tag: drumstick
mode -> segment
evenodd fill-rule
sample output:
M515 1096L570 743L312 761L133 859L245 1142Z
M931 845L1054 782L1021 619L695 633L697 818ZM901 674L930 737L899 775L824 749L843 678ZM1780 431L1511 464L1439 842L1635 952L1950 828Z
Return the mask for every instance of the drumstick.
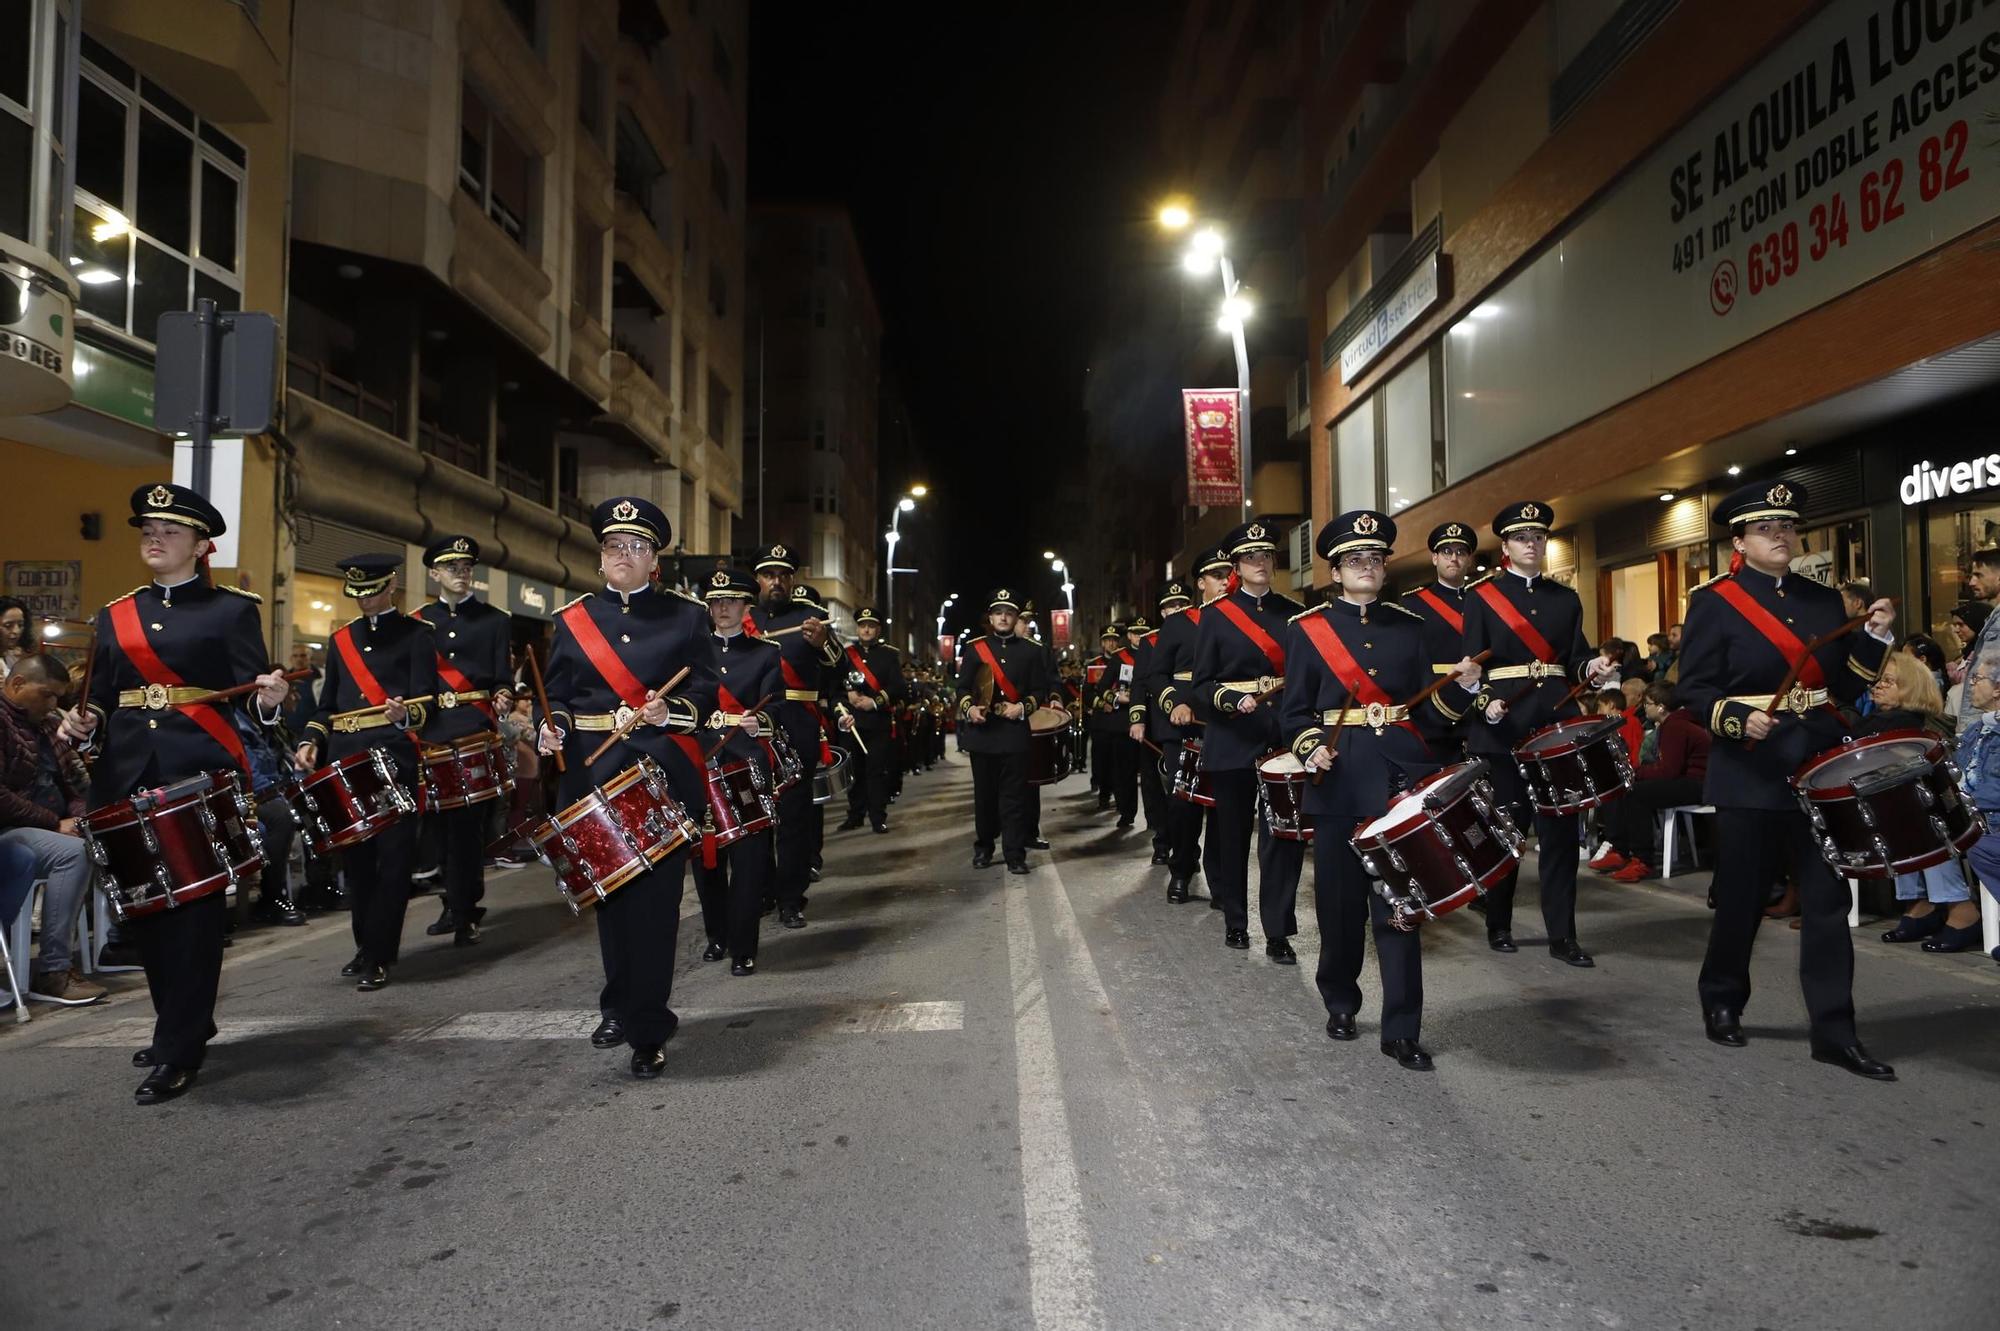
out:
M849 728L846 732L850 737L854 738L861 751L865 756L869 752L865 743L858 731L858 725ZM853 719L853 714L845 705L836 703L835 708L836 712L843 716Z
M544 721L552 725L550 708L541 671L533 644L524 645L524 653L537 703L541 707ZM560 745L552 755L558 773L566 773L566 762Z
M1791 663L1772 699L1773 707L1758 710L1766 716L1774 716L1776 701L1790 693L1806 663L1817 650L1843 637L1865 624L1872 615L1871 611L1847 621L1839 627L1808 642L1797 659ZM1759 740L1747 739L1744 745L1745 753L1753 751ZM1891 598L1892 604L1896 604L1895 598Z
M586 759L586 769L595 764L608 749L625 738L639 723L643 709L635 709L625 722L617 727ZM682 667L669 681L648 695L648 702L665 696L689 674L691 667Z
M212 703L231 699L255 691L262 686L257 680L231 687L207 693L180 705L192 705ZM281 678L289 683L310 677L313 673L311 668L282 673Z
M703 755L704 763L722 749L730 736L725 731ZM772 695L767 694L756 703L746 710L742 715L748 716L760 711L769 702Z

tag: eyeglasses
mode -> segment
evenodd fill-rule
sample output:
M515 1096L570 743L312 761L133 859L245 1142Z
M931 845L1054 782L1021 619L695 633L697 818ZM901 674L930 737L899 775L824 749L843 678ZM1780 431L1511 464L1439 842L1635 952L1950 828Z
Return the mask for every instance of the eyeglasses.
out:
M654 547L650 543L638 540L609 540L602 543L601 548L602 552L609 555L638 555L652 551Z
M1339 562L1341 568L1354 569L1385 568L1386 558L1378 554L1351 554L1342 556Z

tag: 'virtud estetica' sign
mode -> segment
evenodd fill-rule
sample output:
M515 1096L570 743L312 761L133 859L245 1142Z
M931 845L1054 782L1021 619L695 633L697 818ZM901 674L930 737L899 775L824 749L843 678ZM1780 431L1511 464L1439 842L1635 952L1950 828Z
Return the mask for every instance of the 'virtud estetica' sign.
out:
M1985 456L1950 464L1936 464L1926 461L1917 463L1902 479L1899 486L1900 498L1905 505L1918 505L1932 500L1964 495L1992 488L2000 488L2000 453L1992 453Z

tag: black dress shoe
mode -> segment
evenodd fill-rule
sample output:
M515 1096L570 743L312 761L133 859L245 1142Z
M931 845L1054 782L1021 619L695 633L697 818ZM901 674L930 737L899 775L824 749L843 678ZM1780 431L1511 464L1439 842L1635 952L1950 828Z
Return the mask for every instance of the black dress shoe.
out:
M156 1061L152 1047L146 1047L134 1052L131 1059L132 1065L136 1067L146 1068L154 1066Z
M1740 1026L1740 1014L1726 1007L1716 1006L1704 1012L1704 1025L1707 1038L1711 1041L1723 1046L1735 1048L1744 1047L1747 1043Z
M809 869L808 876L810 882L821 882L822 874L820 867L814 866Z
M1488 940L1489 948L1495 952L1512 954L1518 951L1509 931L1503 930L1497 930L1488 932Z
M1184 904L1190 900L1189 884L1187 879L1176 876L1171 876L1167 888L1167 900L1174 904Z
M1268 958L1281 965L1297 965L1296 954L1289 943L1283 940L1267 941L1265 950Z
M358 991L369 992L381 989L389 983L389 977L386 967L375 965L366 968L358 979L356 987Z
M1044 838L1037 836L1026 841L1026 847L1033 850L1046 851L1051 849L1050 843Z
M1116 827L1122 830L1129 830L1133 828L1135 824L1135 820L1131 818L1122 818L1117 821Z
M196 1070L161 1063L156 1065L135 1091L135 1101L141 1105L159 1104L177 1097L193 1086L197 1075Z
M468 921L458 927L454 932L453 943L454 947L468 947L478 944L480 937L480 927L475 923Z
M779 914L779 919L782 926L788 929L800 929L806 927L807 922L802 911L798 909L780 909Z
M1358 1038L1354 1014L1345 1013L1331 1015L1326 1026L1326 1031L1329 1037L1337 1041L1352 1041Z
M1879 1081L1896 1081L1896 1075L1892 1067L1871 1057L1863 1046L1858 1042L1838 1048L1814 1046L1810 1054L1814 1060L1843 1068L1856 1075Z
M367 961L361 953L357 952L352 959L341 968L339 974L345 978L353 978L362 974L367 967Z
M1430 1055L1413 1038L1382 1041L1381 1050L1384 1055L1395 1058L1401 1067L1407 1070L1428 1072L1434 1070L1434 1063Z
M601 1049L616 1047L623 1044L625 1040L622 1024L616 1017L604 1016L591 1034L590 1041L593 1047Z
M872 831L877 834L886 834L891 830L886 821L883 821L872 824Z
M838 826L838 830L853 830L861 827L865 819L859 815L852 815L842 821Z
M1219 900L1212 896L1207 897L1209 909L1220 912L1223 908Z
M1961 927L1946 926L1936 936L1923 942L1920 947L1925 953L1946 954L1979 949L1982 941L1982 928L1980 923L1976 922L1972 925Z
M721 960L726 954L726 947L722 942L710 940L701 955L701 960L705 962L712 962Z
M631 1072L635 1078L648 1080L657 1078L664 1072L665 1060L662 1046L656 1045L635 1047L630 1062Z
M732 963L731 972L732 976L750 976L755 974L756 964L754 957L736 958Z
M1169 856L1167 852L1155 850L1151 858L1151 864L1157 866L1169 864Z
M426 926L425 931L428 936L441 936L448 933L454 933L458 926L458 917L450 907L446 905L436 921Z
M1025 862L1015 861L1009 861L1006 865L1006 872L1011 875L1024 876L1031 872Z
M1231 949L1240 950L1248 950L1250 941L1247 929L1230 929L1225 932L1225 945Z
M1571 967L1586 968L1594 968L1594 960L1572 938L1552 939L1548 945L1550 955L1562 960Z
M989 850L975 850L972 859L972 867L976 869L982 869L990 866L993 862L993 853Z
M289 897L281 894L274 894L269 897L260 899L251 912L254 920L264 923L288 927L306 924L305 914Z

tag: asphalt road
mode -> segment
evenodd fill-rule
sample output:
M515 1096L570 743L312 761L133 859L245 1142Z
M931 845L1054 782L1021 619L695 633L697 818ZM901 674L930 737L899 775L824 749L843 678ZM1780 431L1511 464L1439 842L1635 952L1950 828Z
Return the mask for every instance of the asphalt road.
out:
M1686 1327L1991 1328L2000 1203L2000 968L1980 956L1929 957L1856 931L1862 1036L1903 1078L1881 1086L1808 1061L1796 977L1797 934L1766 926L1744 1051L1703 1040L1693 983L1706 925L1699 878L1630 889L1585 875L1580 931L1599 968L1572 971L1533 946L1528 904L1517 957L1489 954L1476 916L1427 927L1425 1039L1439 1070L1408 1074L1377 1052L1373 990L1356 1044L1330 1043L1310 976L1317 950L1304 901L1299 969L1223 948L1218 914L1168 903L1142 833L1117 833L1076 778L1046 793L1044 829L1057 844L1026 879L969 868L969 773L959 760L909 782L890 835L834 833L804 931L767 930L756 978L699 962L699 923L683 927L675 1004L685 1018L659 1082L632 1081L623 1054L589 1047L599 963L590 921L571 921L539 866L494 877L485 943L456 951L420 934L432 906L414 903L404 961L386 991L361 995L334 973L351 951L344 917L246 935L229 954L219 1015L225 1029L193 1094L162 1108L135 1108L129 1056L150 1026L143 986L0 1035L0 1326L790 1328Z

